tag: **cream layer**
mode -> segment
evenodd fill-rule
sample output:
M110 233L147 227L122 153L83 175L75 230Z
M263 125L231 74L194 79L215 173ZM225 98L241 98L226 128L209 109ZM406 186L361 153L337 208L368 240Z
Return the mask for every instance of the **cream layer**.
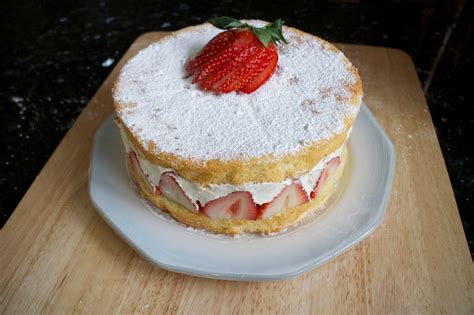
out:
M192 182L180 176L171 168L165 168L152 163L142 156L128 139L121 126L119 126L122 139L127 151L133 150L136 154L137 158L142 169L153 187L157 187L159 183L161 175L166 172L173 172L178 183L187 196L195 203L198 201L201 206L212 200L225 196L236 191L247 191L251 193L255 203L259 205L269 202L280 193L285 186L289 185L295 180L290 178L280 182L245 183L237 185L227 184L220 184L200 185ZM307 173L296 179L302 186L304 190L309 197L327 162L336 157L341 156L346 142L346 140L339 148L327 156L318 163Z

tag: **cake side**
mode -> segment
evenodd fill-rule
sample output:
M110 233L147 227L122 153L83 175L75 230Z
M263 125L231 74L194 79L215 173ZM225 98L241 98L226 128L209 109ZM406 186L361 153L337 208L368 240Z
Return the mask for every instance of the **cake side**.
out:
M237 184L227 183L209 184L203 185L198 182L187 179L178 174L173 168L160 166L151 162L136 148L135 144L130 141L124 131L121 129L121 136L127 153L132 160L153 193L158 194L164 189L169 191L171 188L163 187L162 183L163 177L166 181L171 175L173 184L171 197L182 202L191 210L198 210L211 201L226 197L227 195L238 192L246 192L250 194L252 199L252 203L258 207L271 202L285 189L289 187L300 187L296 189L302 193L299 202L303 203L313 198L312 194L314 194L319 183L329 165L334 163L339 164L340 158L346 146L346 142L329 154L316 164L307 172L295 174L295 178L285 178L284 180L271 182L259 181L248 182ZM176 198L176 191L183 192L183 199Z
M203 186L217 184L230 184L237 185L251 182L255 183L268 182L280 182L290 178L296 179L301 175L306 173L322 160L345 144L352 128L348 126L345 132L334 136L330 141L326 141L311 145L297 153L278 158L269 155L258 158L223 160L210 160L198 163L191 159L184 159L168 153L150 154L148 150L143 147L142 143L136 139L127 127L117 117L117 124L122 131L126 138L141 155L148 161L159 167L171 169L178 175L190 181Z
M222 220L209 218L203 211L194 212L171 200L160 194L156 194L151 190L149 185L144 179L139 170L128 159L128 166L131 177L138 187L142 195L154 205L168 213L178 221L189 226L200 229L205 229L217 233L233 235L243 233L261 233L266 234L280 231L297 223L304 218L310 215L319 215L323 213L325 203L333 196L343 174L348 157L348 153L345 147L340 157L342 162L321 188L313 199L305 203L295 207L285 209L282 213L276 214L265 219L247 220L228 219Z

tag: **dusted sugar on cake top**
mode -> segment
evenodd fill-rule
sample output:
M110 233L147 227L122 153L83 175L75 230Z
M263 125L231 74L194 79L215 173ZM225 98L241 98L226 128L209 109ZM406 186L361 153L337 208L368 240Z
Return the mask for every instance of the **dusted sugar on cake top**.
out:
M164 152L195 161L245 159L267 155L279 157L298 152L311 143L329 140L336 134L344 133L357 113L361 96L361 85L356 71L343 54L328 43L318 38L291 28L283 28L290 44L279 46L279 60L276 72L262 88L249 95L237 92L218 94L202 91L188 79L184 66L189 57L195 55L219 30L208 24L187 28L167 37L139 52L122 70L114 91L114 99L117 105L117 114L124 124L150 153ZM257 25L263 22L252 22Z

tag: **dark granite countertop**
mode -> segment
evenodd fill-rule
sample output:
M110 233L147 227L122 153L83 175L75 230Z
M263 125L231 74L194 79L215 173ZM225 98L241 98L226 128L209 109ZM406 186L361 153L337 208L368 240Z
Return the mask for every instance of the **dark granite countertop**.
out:
M159 1L101 1L81 5L66 1L32 1L25 3L4 0L0 5L0 82L0 131L2 135L0 142L0 227L4 224L61 139L118 60L136 37L145 32L160 30L173 30L204 21L211 16L228 15L238 18L285 19L288 24L317 35L330 41L385 46L402 49L412 56L421 82L425 90L430 109L446 162L470 247L474 251L473 214L473 147L468 139L473 137L474 117L472 94L468 92L472 83L471 75L474 71L473 26L471 22L474 18L472 3L448 1L389 1L379 4L347 3L314 4L310 1L205 1L199 2Z

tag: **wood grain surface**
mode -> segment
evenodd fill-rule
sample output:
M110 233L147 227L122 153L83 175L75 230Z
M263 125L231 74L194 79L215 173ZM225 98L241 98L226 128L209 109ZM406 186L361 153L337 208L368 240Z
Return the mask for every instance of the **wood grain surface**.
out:
M166 33L147 33L138 38L89 103L42 170L0 233L0 313L128 313L132 312L157 313L242 313L311 313L315 314L338 313L427 313L474 314L473 267L450 182L427 106L411 58L401 51L387 48L347 45L338 45L359 69L364 86L366 103L394 143L397 154L396 174L386 215L380 227L368 238L337 258L312 271L291 280L268 282L235 282L205 279L178 274L154 267L131 249L98 215L89 199L87 185L91 141L96 129L112 110L111 88L121 66L140 49Z

